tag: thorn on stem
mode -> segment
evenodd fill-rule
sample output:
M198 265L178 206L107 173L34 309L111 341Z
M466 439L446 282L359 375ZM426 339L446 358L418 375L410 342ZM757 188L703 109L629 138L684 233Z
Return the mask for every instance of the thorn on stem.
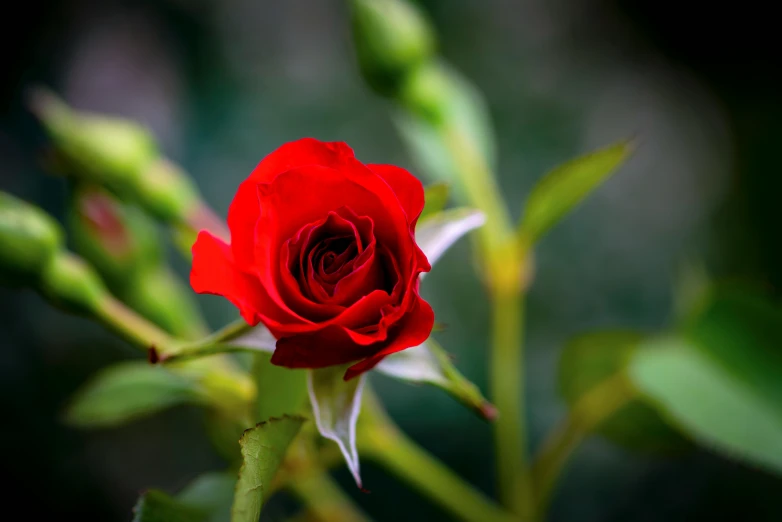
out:
M148 348L147 354L149 363L153 365L159 363L161 359L159 354L155 346L153 345Z

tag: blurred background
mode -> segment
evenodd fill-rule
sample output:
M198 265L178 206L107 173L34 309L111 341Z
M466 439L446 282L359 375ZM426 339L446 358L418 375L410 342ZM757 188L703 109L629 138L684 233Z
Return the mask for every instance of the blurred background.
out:
M777 203L782 184L775 158L782 133L782 62L775 44L777 27L769 5L749 1L704 11L686 3L609 0L421 0L439 34L441 53L484 92L497 129L500 183L515 216L527 191L546 170L577 154L634 134L641 144L634 159L540 244L529 308L528 361L531 444L535 447L566 410L555 383L558 356L566 339L583 330L621 326L649 331L665 328L671 318L678 268L686 259L701 259L715 277L756 282L778 296L782 287L782 206ZM264 155L286 141L305 136L349 142L362 161L413 166L392 125L387 104L364 87L355 63L345 4L337 0L55 1L16 2L0 21L3 67L0 89L0 188L64 216L65 181L44 174L40 160L47 140L25 105L25 94L32 85L48 84L75 107L133 118L153 129L166 153L192 173L209 202L224 216L237 185ZM139 492L150 486L175 492L200 473L223 465L202 431L202 411L184 406L121 428L84 432L64 426L61 413L69 397L87 377L108 363L140 355L93 323L56 312L33 293L0 289L0 382L2 470L6 498L19 505L34 501L35 520L128 521ZM555 497L550 521L605 521L782 520L782 480L698 449L674 457L632 454L595 437L578 450ZM409 386L377 375L374 382L392 415L409 434L477 487L493 493L491 428L437 389ZM464 241L447 254L424 284L423 292L447 330L437 335L467 376L486 391L488 306L468 259L469 242ZM444 513L368 462L363 475L371 494L358 493L345 470L336 475L370 515L381 520L448 520ZM234 319L236 310L220 298L198 297L213 328ZM267 508L264 518L279 521L290 511L282 498ZM189 267L172 254L176 269L184 276Z

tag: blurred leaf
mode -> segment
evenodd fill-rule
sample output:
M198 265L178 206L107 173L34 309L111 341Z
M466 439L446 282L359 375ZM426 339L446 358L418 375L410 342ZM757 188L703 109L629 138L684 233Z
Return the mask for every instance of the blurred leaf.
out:
M69 424L84 427L102 427L118 425L143 416L148 415L178 404L189 403L202 403L206 401L203 391L196 382L160 366L155 366L143 361L133 361L118 364L102 370L89 381L77 394L66 412L66 419Z
M702 311L702 307L706 305L712 285L709 275L703 263L696 259L686 259L678 268L674 292L674 310L677 322L685 322L690 320Z
M560 359L558 380L560 391L571 410L587 394L607 379L624 370L643 339L642 334L631 331L598 331L577 336L566 345ZM629 449L640 451L677 451L687 446L686 441L662 419L654 408L638 400L634 400L600 425L597 432L611 441Z
M269 354L259 352L255 357L253 368L253 373L258 392L256 411L256 418L265 419L300 413L302 409L306 404L307 394L307 370L298 370L281 367L271 364Z
M778 404L762 393L755 383L743 380L691 343L681 338L651 340L649 348L637 353L630 366L630 375L637 387L654 402L670 421L704 445L731 456L782 473L782 414Z
M565 163L545 175L532 190L526 203L520 224L520 232L525 240L535 244L547 231L566 215L614 172L628 157L633 149L631 143L624 141Z
M133 509L134 513L133 522L205 522L209 521L208 514L203 510L188 504L172 498L162 491L156 490L149 490L142 495Z
M444 209L447 203L449 192L449 186L445 183L436 183L425 187L425 206L419 218L420 221L441 211Z
M429 217L418 224L416 231L416 242L427 257L430 265L434 265L446 250L460 238L470 231L483 225L485 219L483 213L477 210L462 208L444 210Z
M223 472L210 472L199 476L176 496L177 500L187 505L202 510L208 515L204 522L229 522L232 503L237 480L235 473Z
M231 513L231 522L258 522L263 504L268 500L271 483L280 465L283 461L288 447L298 432L305 419L301 417L285 417L271 419L245 431L240 441L243 462L240 470Z
M479 389L462 375L453 365L448 354L431 337L424 344L389 355L376 366L376 370L384 374L407 382L432 384L444 390L468 407L487 420L492 420L497 416L496 408L484 398Z
M314 417L318 430L323 437L332 440L337 443L357 484L361 488L361 483L358 454L356 447L356 425L361 407L361 397L366 376L363 374L348 381L343 380L346 366L335 366L326 368L310 370L308 374L308 389Z
M470 141L476 144L490 166L495 165L496 145L492 127L485 102L480 94L467 80L454 70L440 64L439 66L446 77L441 83L447 85L447 92L438 91L438 102L447 104L442 109L442 116L447 124L466 134ZM459 170L454 163L439 128L423 117L400 111L394 119L401 136L417 165L431 179L450 183L456 193L457 199L463 203L469 201L464 191L464 184L456 177Z

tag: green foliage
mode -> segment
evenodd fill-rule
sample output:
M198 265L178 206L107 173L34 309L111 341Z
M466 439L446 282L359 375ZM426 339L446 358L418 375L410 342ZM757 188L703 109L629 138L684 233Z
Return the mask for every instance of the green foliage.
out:
M44 211L9 194L0 191L0 283L16 285L32 283L63 244L63 235L61 227Z
M307 396L306 371L290 369L274 365L270 363L271 354L260 352L254 355L253 374L257 389L257 395L255 415L257 419L264 419L299 414L306 407Z
M270 495L271 483L284 457L288 447L298 432L304 420L302 417L284 417L271 419L245 431L240 441L243 461L235 491L233 506L231 512L231 522L257 522L263 505Z
M446 206L449 194L449 186L445 183L436 183L425 187L425 206L419 218L419 222L442 211Z
M83 386L72 401L66 412L66 419L69 424L89 428L116 426L137 418L155 413L171 406L186 403L201 403L206 400L198 383L161 366L153 366L144 361L133 361L120 363L102 370Z
M230 512L237 480L236 474L228 472L209 472L198 477L177 495L177 500L189 506L203 511L208 514L205 522L228 522L230 518Z
M141 496L134 508L134 513L133 522L209 522L208 514L203 510L192 506L188 504L172 498L164 492L157 490L149 490Z
M466 191L466 184L458 177L461 171L440 128L446 125L455 131L464 134L467 140L475 145L490 167L495 163L496 149L495 139L485 102L479 92L463 76L441 63L434 63L427 66L431 71L421 70L416 73L433 79L424 82L426 78L409 80L404 99L420 107L414 111L399 111L395 116L394 121L405 144L417 165L430 179L448 183L452 188L458 201L464 203L472 201ZM428 108L427 94L431 90L428 84L436 82L444 89L438 94L436 105ZM437 114L438 123L434 124L425 114Z
M596 188L610 176L629 157L633 145L629 142L618 143L568 162L547 173L534 187L527 200L520 224L520 233L525 242L536 243L546 232L571 211Z
M424 344L392 354L385 358L375 369L384 374L411 383L425 383L437 386L449 394L487 420L493 420L497 413L495 407L485 399L478 388L461 374L451 362L450 357L434 339L430 338Z
M623 371L643 340L643 335L637 332L617 330L593 332L581 335L571 340L566 346L560 358L558 381L560 392L570 408L574 407L584 395L594 389L602 382ZM685 440L661 418L655 409L639 400L634 400L620 411L600 425L597 432L613 442L630 449L641 451L660 451L667 452L681 450L687 445Z
M744 291L717 289L700 314L693 318L680 335L651 340L645 350L634 355L630 368L630 374L637 387L658 407L669 420L696 440L716 450L765 468L782 472L782 351L782 309L761 296Z
M336 442L358 486L361 487L360 469L356 443L356 425L361 407L361 399L366 373L346 382L343 378L347 366L335 366L308 371L308 389L314 417L319 433L324 437Z
M428 259L429 263L433 266L445 252L451 246L464 235L484 224L485 218L482 212L467 208L456 208L442 211L430 216L417 225L415 234L416 242Z
M782 416L779 409L750 382L743 381L685 340L678 337L654 341L645 351L639 352L630 367L630 374L635 384L663 413L671 422L697 441L729 456L771 469L782 472Z

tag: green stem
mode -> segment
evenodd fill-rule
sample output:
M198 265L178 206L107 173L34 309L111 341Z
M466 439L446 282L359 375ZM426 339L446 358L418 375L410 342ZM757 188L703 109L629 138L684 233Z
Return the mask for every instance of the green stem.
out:
M314 469L297 475L285 486L296 495L310 513L318 520L322 522L364 522L369 520L354 504L352 500L346 495L326 472L318 469Z
M171 337L165 332L111 296L106 296L95 312L98 319L105 325L130 342L144 349L164 354L170 350L174 343Z
M579 399L559 426L552 431L543 444L535 460L533 468L536 502L540 513L545 512L548 506L553 488L568 460L580 443L602 423L620 410L636 397L636 392L628 381L624 373L618 373L597 385Z
M519 292L500 292L492 294L492 330L493 338L491 364L491 395L500 413L499 417L495 425L495 441L497 449L497 464L499 496L503 503L514 513L522 516L526 520L534 519L532 486L527 453L527 439L524 419L525 415L524 392L525 387L524 372L520 370L523 358L524 296Z
M362 418L359 423L358 446L360 454L374 461L402 480L411 485L450 513L457 519L467 522L511 522L517 519L504 511L483 494L477 491L411 440L388 418L377 400L368 389L365 389L365 403L362 409Z
M249 347L229 344L230 341L249 331L253 328L242 319L238 319L222 328L214 333L198 341L185 343L181 343L175 347L171 347L165 354L161 354L161 361L169 363L176 361L182 361L200 358L221 353L231 353L248 351L253 352L259 351Z
M496 458L499 496L502 504L524 520L535 519L530 468L527 455L523 348L524 298L527 281L529 256L528 251L516 235L493 173L475 144L458 128L449 126L444 129L442 137L459 171L461 180L472 203L486 214L486 225L479 230L481 254L492 303L492 349L490 365L491 398L499 411L499 416L495 424Z

